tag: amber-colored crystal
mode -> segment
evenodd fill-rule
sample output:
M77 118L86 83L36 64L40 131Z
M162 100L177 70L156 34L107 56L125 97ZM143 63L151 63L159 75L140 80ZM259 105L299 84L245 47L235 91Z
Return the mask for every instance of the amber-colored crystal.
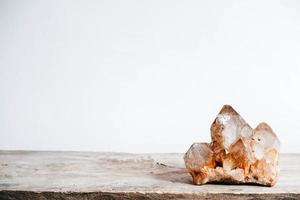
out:
M232 183L236 184L243 183L256 183L261 185L272 186L276 183L279 171L278 162L280 142L270 126L265 123L261 123L253 130L238 113L229 105L224 105L220 112L211 126L211 133L212 143L194 143L187 152L184 157L186 167L189 173L192 175L194 184L204 184L208 182L214 182L218 181L228 183Z

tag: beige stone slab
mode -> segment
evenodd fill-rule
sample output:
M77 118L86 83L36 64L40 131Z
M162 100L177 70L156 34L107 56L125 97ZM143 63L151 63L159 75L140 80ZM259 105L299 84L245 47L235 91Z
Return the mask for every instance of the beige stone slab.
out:
M237 199L251 199L255 198L268 199L278 198L287 199L300 199L300 154L282 154L280 158L280 165L281 171L278 183L273 187L268 187L253 185L234 185L208 184L199 186L193 185L190 175L185 172L183 158L183 154L139 154L91 152L45 152L23 151L0 151L0 199L4 199L8 197L12 199L24 198L33 199L42 199L46 196L56 198L69 199L92 199L98 197L111 199L134 198L150 199L161 198L167 199L172 198L182 199L195 198L206 199L210 198Z

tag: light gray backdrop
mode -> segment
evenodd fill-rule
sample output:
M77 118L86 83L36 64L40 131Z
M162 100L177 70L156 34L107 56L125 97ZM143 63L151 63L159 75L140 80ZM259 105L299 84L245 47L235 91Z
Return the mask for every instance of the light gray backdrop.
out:
M283 152L300 152L300 24L300 1L279 1L275 0L259 1L186 1L164 0L160 1L126 0L87 1L69 0L26 1L0 0L0 149L64 150L113 151L138 152L185 152L193 141L210 141L210 126L223 104L232 104L253 128L261 121L267 121L279 136Z

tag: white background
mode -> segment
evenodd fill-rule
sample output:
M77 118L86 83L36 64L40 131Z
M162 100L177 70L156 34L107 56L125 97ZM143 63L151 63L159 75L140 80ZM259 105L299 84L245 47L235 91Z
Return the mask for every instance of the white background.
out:
M261 121L267 121L278 135L281 141L282 152L300 152L300 5L299 1L221 1L176 1L172 0L154 1L131 0L81 1L72 0L58 1L22 1L0 0L0 149L113 151L136 152L185 152L192 143L198 141L210 141L210 126L223 104L230 104L254 127Z

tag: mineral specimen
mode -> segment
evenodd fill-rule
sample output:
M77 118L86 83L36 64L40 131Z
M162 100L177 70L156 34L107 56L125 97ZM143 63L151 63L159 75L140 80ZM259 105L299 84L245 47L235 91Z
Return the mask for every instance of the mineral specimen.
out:
M209 182L221 182L238 184L243 183L252 183L269 186L272 186L276 183L279 171L278 162L280 141L270 127L270 126L265 123L261 123L253 130L240 115L229 105L224 105L211 126L211 143L194 143L189 149L184 156L185 165L188 171L191 175L193 179L193 183L199 185Z

